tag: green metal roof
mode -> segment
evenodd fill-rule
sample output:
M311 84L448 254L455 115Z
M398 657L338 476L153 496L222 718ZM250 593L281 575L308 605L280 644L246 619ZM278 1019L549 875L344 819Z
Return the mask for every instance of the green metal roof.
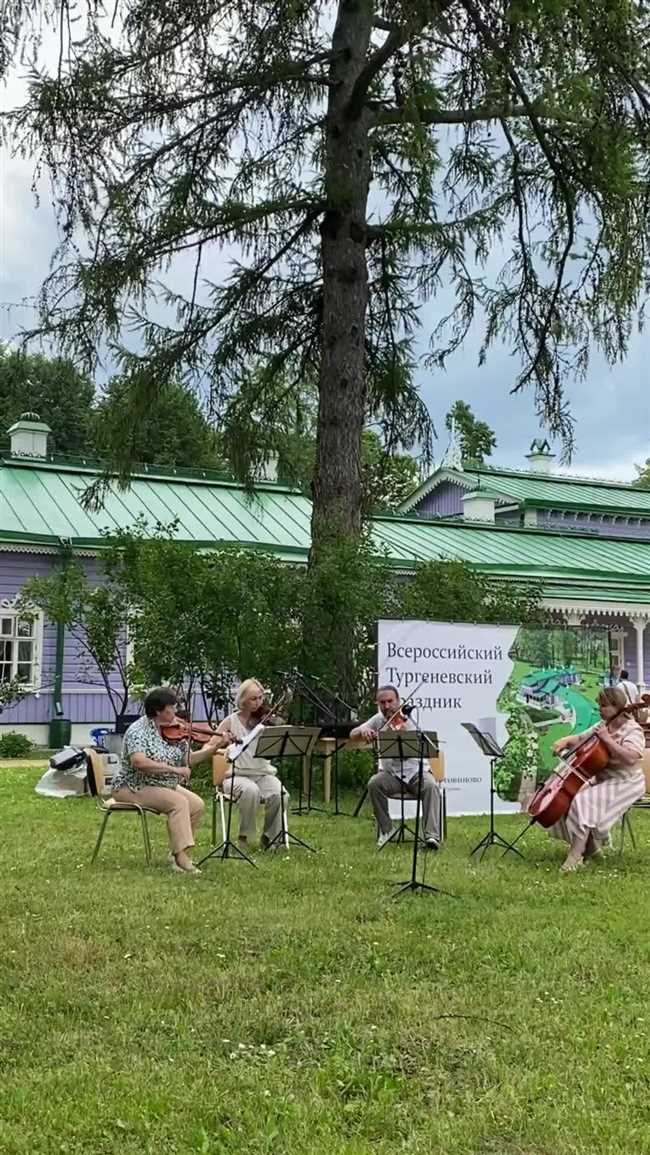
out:
M228 542L271 552L280 558L305 562L309 552L311 504L307 497L288 486L262 482L251 497L239 484L212 477L135 475L129 489L122 492L113 486L100 512L85 511L80 500L85 489L98 475L97 470L52 462L28 462L14 459L0 463L0 541L56 547L61 538L69 539L76 548L96 551L102 544L102 532L130 528L142 516L152 528L156 522L167 524L178 518L177 539L208 547ZM384 516L373 519L373 537L397 569L409 570L414 562L446 558L461 559L493 577L540 581L546 594L597 600L650 602L650 541L604 538L591 535L459 521L428 520L415 517Z
M178 518L177 539L198 543L238 543L267 548L281 556L306 553L309 549L311 504L303 495L284 486L261 483L251 497L238 484L221 480L143 475L135 476L129 489L121 491L114 485L106 496L103 507L97 512L85 511L81 503L82 493L99 474L91 469L58 466L54 463L20 463L16 460L3 463L0 469L0 538L37 540L67 538L79 546L98 543L103 531L127 530L142 516L152 528L156 522L166 524Z
M400 507L400 512L405 513L416 507L423 498L446 480L452 479L472 489L491 489L525 507L563 509L589 512L650 517L650 490L637 489L627 484L556 475L503 469L485 466L478 469L458 470L443 468L431 475Z
M410 560L425 561L444 556L461 559L487 573L540 580L584 577L593 583L596 578L633 588L641 585L650 590L650 542L525 528L410 518L375 518L375 538L386 547L390 558L404 563Z

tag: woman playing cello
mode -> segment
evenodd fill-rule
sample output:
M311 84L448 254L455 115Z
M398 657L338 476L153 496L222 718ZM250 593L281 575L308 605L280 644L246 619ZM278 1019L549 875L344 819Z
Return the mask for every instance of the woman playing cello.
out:
M609 756L608 766L580 789L573 800L566 816L549 828L550 836L569 842L569 852L561 868L564 873L574 871L582 865L585 859L602 856L602 848L613 825L645 793L645 780L641 761L645 746L644 732L634 718L621 712L628 703L625 692L616 686L602 688L597 699L602 721L592 729L607 749ZM574 749L584 740L585 734L558 739L553 748L556 754Z

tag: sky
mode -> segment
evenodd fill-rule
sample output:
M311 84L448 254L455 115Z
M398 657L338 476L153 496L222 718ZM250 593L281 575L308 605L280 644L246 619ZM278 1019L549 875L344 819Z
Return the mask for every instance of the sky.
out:
M575 421L576 447L572 462L564 472L625 481L635 477L635 466L650 458L650 331L633 336L626 361L611 367L594 351L587 380L572 383L566 392ZM421 371L420 387L438 432L436 458L440 458L448 442L443 419L453 402L459 398L469 403L477 417L491 425L498 440L492 462L514 468L526 468L525 456L532 440L540 434L531 392L511 396L519 365L506 348L493 348L485 365L477 365L481 336L478 326L443 370ZM0 149L0 339L11 339L32 316L21 303L38 292L58 239L47 181L39 183L40 204L32 192L33 165ZM432 301L421 310L423 341L447 308L443 300ZM13 106L23 86L14 78L6 91L0 90L0 106ZM168 284L179 287L172 274Z

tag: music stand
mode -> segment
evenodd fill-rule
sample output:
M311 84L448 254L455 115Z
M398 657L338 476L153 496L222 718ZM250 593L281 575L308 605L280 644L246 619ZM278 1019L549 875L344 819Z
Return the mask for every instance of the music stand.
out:
M286 675L299 697L303 698L320 716L319 720L321 727L326 718L334 725L334 730L338 730L340 715L339 710L340 706L350 717L354 712L352 707L337 695L318 678L314 675L307 675L295 668ZM310 754L307 788L307 804L304 808L302 803L303 791L302 775L299 784L298 806L292 811L297 814L308 813L312 811L332 814L326 808L312 805L313 769L312 757ZM346 743L335 739L334 750L322 757L334 759L333 769L334 797L334 816L346 814L339 807L338 754ZM322 756L317 752L316 757Z
M405 731L398 731L388 729L377 732L375 740L376 744L376 752L381 763L384 759L390 759L399 760L402 765L407 759L419 759L421 742L419 732L415 730ZM411 830L405 818L405 779L400 775L400 795L401 813L400 820L390 837L381 847L380 851L390 843L404 842L408 838L419 837L420 843L425 846L425 839ZM413 801L413 795L409 794L409 800Z
M231 778L230 776L231 787L228 802L228 814L225 839L221 843L214 847L197 863L197 867L212 858L219 856L223 860L231 857L247 862L256 869L257 865L249 855L238 846L231 838L232 811L234 799L235 775L235 764L241 755L255 740L261 727L256 727L242 742L234 744L228 750L232 750L235 745L238 752L232 757L228 756Z
M481 861L488 848L493 845L498 845L505 848L504 854L512 851L524 859L524 856L516 847L497 832L494 825L494 798L495 794L494 779L494 769L496 761L504 756L504 752L492 734L487 731L483 731L471 723L460 723L471 736L483 755L490 759L490 825L486 834L470 852L470 858L480 850L481 852L479 859Z
M266 726L258 737L253 756L259 757L280 759L288 757L302 757L310 755L320 733L320 727L298 726ZM282 801L281 806L281 829L265 849L268 851L274 848L274 843L288 847L292 844L299 845L313 853L315 849L289 831L286 827L284 805ZM278 778L281 789L281 799L284 791L283 780L278 771Z
M415 730L411 731L394 733L395 738L401 738L404 744L409 750L409 757L414 755L410 752L415 748L419 763L418 776L417 801L412 861L411 876L408 880L394 884L398 887L395 899L406 892L427 893L441 893L451 897L455 896L440 888L417 880L417 869L418 847L421 840L419 833L419 824L421 809L425 753L425 749L438 751L438 737L436 732ZM410 740L407 745L406 740Z

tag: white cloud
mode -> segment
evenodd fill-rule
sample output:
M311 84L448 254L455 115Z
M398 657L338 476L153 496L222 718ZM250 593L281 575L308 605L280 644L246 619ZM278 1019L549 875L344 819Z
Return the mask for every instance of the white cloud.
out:
M637 475L635 466L643 466L646 457L650 456L650 444L632 458L625 458L605 464L601 462L584 462L566 467L559 467L555 472L567 475L618 482L629 483L635 480Z

